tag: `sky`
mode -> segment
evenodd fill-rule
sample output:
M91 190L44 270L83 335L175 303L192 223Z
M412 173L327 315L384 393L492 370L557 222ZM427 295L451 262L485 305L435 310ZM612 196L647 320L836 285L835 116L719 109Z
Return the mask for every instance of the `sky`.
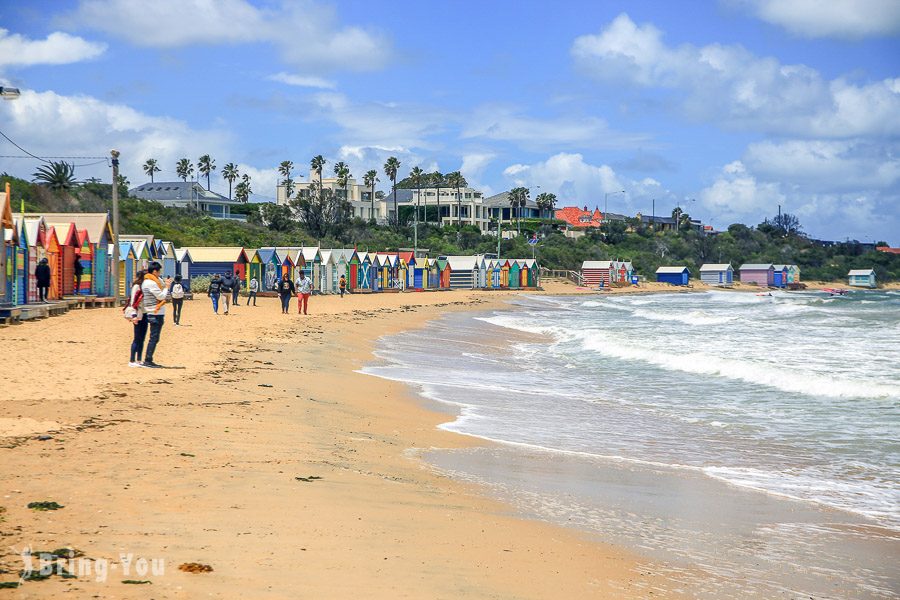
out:
M676 206L720 230L735 222L754 225L782 210L797 215L809 235L825 239L900 242L900 0L733 0L541 2L530 0L265 1L261 0L41 0L0 3L0 84L21 88L21 98L0 102L0 130L27 152L41 157L104 157L113 147L121 151L121 170L133 186L149 181L141 167L149 157L159 161L158 181L176 181L175 161L210 154L217 166L211 189L228 194L220 169L230 161L252 177L253 201L273 200L280 161L293 160L297 180L308 178L310 158L321 153L327 160L326 174L338 160L346 162L357 179L374 167L380 172L379 189L390 190L382 169L387 156L399 157L402 177L416 164L429 171L461 171L471 185L490 195L521 185L558 195L558 206L607 207L613 212L669 215ZM40 163L0 137L0 170L29 179ZM111 179L109 164L96 158L71 158L78 179Z

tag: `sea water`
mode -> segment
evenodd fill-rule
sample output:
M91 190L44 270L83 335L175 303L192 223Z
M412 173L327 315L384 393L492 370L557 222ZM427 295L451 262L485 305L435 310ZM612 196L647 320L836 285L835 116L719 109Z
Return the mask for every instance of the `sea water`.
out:
M577 527L632 547L665 565L691 595L714 597L897 597L900 547L900 295L896 292L853 292L842 298L818 292L775 292L770 296L722 291L709 293L519 298L510 309L484 314L452 314L423 329L383 339L377 353L382 361L365 372L415 385L425 397L455 408L455 417L443 428L501 443L493 448L430 453L427 459L448 473L487 485L530 515Z

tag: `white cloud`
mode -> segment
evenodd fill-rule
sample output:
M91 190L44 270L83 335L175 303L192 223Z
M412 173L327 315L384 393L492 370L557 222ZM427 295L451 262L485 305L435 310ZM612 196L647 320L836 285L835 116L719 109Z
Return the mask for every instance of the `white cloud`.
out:
M742 7L758 18L773 25L781 27L794 34L809 37L831 37L856 39L872 36L888 36L900 33L900 3L895 0L828 0L824 2L817 0L730 0L730 3Z
M657 200L657 214L662 214L662 206L675 201L675 196L659 182L650 178L637 181L621 177L608 165L593 165L586 162L581 154L560 153L549 157L546 161L530 164L512 164L502 172L512 185L521 185L529 187L534 195L541 192L552 192L558 196L558 206L573 205L603 208L605 194L626 190L625 194L610 196L609 211L614 212L632 214L638 211L650 212L653 198Z
M599 79L626 81L638 86L676 90L680 96L681 110L698 121L714 121L729 129L757 130L779 135L828 138L864 136L882 137L900 134L900 84L895 78L856 86L844 79L826 80L814 69L801 65L785 65L773 58L758 57L740 46L711 45L700 47L686 44L671 48L664 43L662 32L650 24L638 25L623 13L597 35L586 35L575 39L571 51L577 65Z
M699 199L704 208L717 218L729 222L736 222L749 215L770 215L779 203L785 203L785 198L777 184L760 182L748 172L741 161L735 161L724 166L717 180L711 185L700 192Z
M469 186L482 191L486 197L494 193L492 187L482 182L482 177L486 168L496 157L495 153L485 152L471 153L463 155L460 171L467 180Z
M337 86L334 82L317 76L307 76L292 74L284 72L280 72L267 77L267 79L287 84L292 86L318 88L323 89L333 89Z
M0 28L0 69L7 67L24 67L42 64L60 65L74 63L95 58L101 55L106 49L106 45L102 43L90 42L79 37L60 32L50 33L45 40L31 40L19 34L11 34L8 30Z
M176 180L175 163L179 158L190 157L194 163L200 155L208 153L214 157L220 170L235 146L230 134L223 130L197 130L176 119L148 115L121 104L110 104L88 96L63 96L51 91L41 92L23 90L20 98L13 102L0 103L0 119L5 123L3 131L29 151L40 156L108 156L111 147L121 151L121 172L135 185L146 179L141 166L147 158L157 158L162 171L155 176L157 180ZM37 161L18 159L0 159L0 169L29 180L37 165ZM76 167L76 177L81 180L94 176L109 182L111 174L108 164L102 163L98 165ZM221 178L213 175L213 189L227 192L227 182L223 187ZM69 160L76 165L85 165L95 160ZM11 145L4 154L20 154Z
M508 106L484 105L475 110L465 121L461 134L461 138L481 138L491 140L512 142L530 147L545 148L558 145L596 148L600 147L609 148L634 147L647 144L650 137L642 134L631 134L613 131L604 120L594 117L563 117L542 119L520 114L516 109Z
M380 69L388 62L392 54L391 45L383 35L354 26L342 26L334 9L312 1L285 2L278 8L257 7L245 0L159 0L143 3L126 0L83 0L75 11L58 19L61 24L100 30L139 46L159 48L171 48L200 44L229 44L266 43L275 46L285 62L313 72L324 72L338 69L361 71Z

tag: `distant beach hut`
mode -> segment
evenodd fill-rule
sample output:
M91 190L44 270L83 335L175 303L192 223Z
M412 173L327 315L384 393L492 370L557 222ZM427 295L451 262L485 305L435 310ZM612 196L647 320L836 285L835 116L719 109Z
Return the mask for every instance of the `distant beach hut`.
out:
M613 270L613 279L614 283L625 284L630 284L634 271L632 263L627 261L620 261L616 260L612 262Z
M333 251L329 249L320 249L319 253L321 258L318 286L320 293L326 294L333 293L337 286L333 278L334 272Z
M60 256L61 250L55 227L50 224L46 229L44 238L45 242L45 258L47 258L51 273L51 278L50 287L48 291L48 298L56 300L62 297L61 290L62 268Z
M500 287L503 288L510 288L510 275L511 261L507 259L498 259L498 263L500 267L501 274Z
M741 283L755 284L755 285L768 287L774 285L774 265L770 263L760 264L748 263L740 266L739 270Z
M186 291L190 291L190 286L191 266L193 262L192 256L187 248L175 249L176 263L176 274L182 276L182 284L185 290Z
M278 255L280 259L280 273L282 279L287 278L294 281L297 277L300 270L304 269L305 265L304 259L302 255L294 254L293 258L290 253L284 253L283 256L279 250ZM315 280L311 279L311 280L315 286Z
M690 274L689 269L685 266L661 266L656 271L657 282L666 283L673 285L684 286L688 285Z
M248 256L247 273L248 282L254 278L260 283L262 291L268 291L262 283L263 282L262 275L261 277L263 271L261 267L262 262L257 248L256 250L244 249Z
M707 263L700 266L700 276L701 282L713 286L727 286L733 284L733 278L734 270L731 264L719 264Z
M29 213L25 215L26 219L38 218L42 219L46 227L56 225L57 236L63 228L60 224L73 223L76 231L76 236L86 229L91 246L90 251L81 247L75 249L77 253L87 253L91 256L90 277L86 276L88 272L88 265L83 263L85 270L82 279L82 293L91 293L103 296L112 294L111 284L111 274L113 267L111 254L111 246L113 238L112 227L108 213L102 212L95 213ZM91 283L90 291L86 291L85 283L89 279Z
M427 271L428 273L426 289L434 290L440 288L440 282L441 270L437 259L427 259Z
M334 280L334 289L338 288L339 279L343 274L347 283L347 289L351 291L356 288L356 270L351 268L351 258L356 252L352 249L332 249L332 261L334 265L333 282Z
M27 277L27 285L26 302L31 303L38 301L38 296L36 284L35 269L40 260L45 257L44 242L44 232L45 226L42 217L25 217L21 219L22 223L20 230L20 238L24 240L26 245L27 259L27 265L26 269Z
M415 257L412 264L413 276L412 288L418 290L423 290L427 288L429 283L429 278L430 260L426 257Z
M173 242L164 242L160 241L160 262L162 263L163 269L162 273L164 278L176 276L176 263L175 248Z
M476 285L479 276L478 271L479 269L476 257L472 256L448 256L446 260L450 267L449 287L453 289L473 289Z
M590 287L609 287L613 279L615 270L612 261L583 261L581 269L582 280L585 286Z
M436 288L439 289L450 289L451 283L452 268L449 262L445 259L437 259L435 262L438 272L438 282Z
M54 227L58 243L59 253L57 257L59 264L59 279L57 283L60 296L74 295L74 267L76 254L80 249L76 228L74 222L59 221L50 224Z
M119 243L119 264L117 268L119 269L119 294L127 297L130 292L132 283L139 268L139 264L132 243L126 241Z
M789 284L800 283L800 269L798 265L794 264L787 265L788 271L788 278L787 283Z
M12 217L12 227L3 227L4 246L6 254L6 300L15 305L25 304L27 296L27 281L25 271L27 259L27 248L24 240L20 234L20 224L18 218Z
M274 248L261 248L255 252L255 259L259 262L254 270L252 259L249 264L250 272L258 271L258 279L261 291L270 291L275 289L275 280L282 280L281 269L281 260Z
M191 272L191 277L221 275L237 272L240 279L246 282L246 273L249 259L243 247L236 246L226 247L198 247L186 247L192 257Z
M527 268L527 287L538 287L539 283L539 268L536 259L523 259L524 266Z
M853 287L876 288L876 275L874 269L855 269L848 272L848 285Z
M786 288L788 281L788 265L784 264L780 264L776 265L773 265L773 286L779 288Z
M306 277L310 278L314 283L320 280L321 261L322 261L319 247L301 247L293 256L295 266L301 264L300 258L302 257L302 269Z
M522 266L517 259L509 259L508 284L509 288L514 289L519 289L521 286L521 276Z
M86 229L77 230L77 238L79 248L76 255L76 261L80 263L82 268L82 275L79 289L73 289L74 294L88 295L94 292L93 274L94 270L94 247Z

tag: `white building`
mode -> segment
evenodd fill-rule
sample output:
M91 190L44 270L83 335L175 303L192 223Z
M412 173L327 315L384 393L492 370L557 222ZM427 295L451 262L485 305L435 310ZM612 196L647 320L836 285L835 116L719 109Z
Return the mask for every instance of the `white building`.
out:
M353 178L349 178L346 187L340 186L336 177L322 177L322 189L331 190L339 196L346 196L352 208L352 216L367 220L374 218L380 223L385 222L388 215L384 212L385 208L376 198L373 206L370 187L363 185ZM304 197L309 193L310 181L295 181L292 197ZM281 205L287 204L287 190L286 186L279 184L276 189L276 204ZM319 177L315 176L315 182Z

